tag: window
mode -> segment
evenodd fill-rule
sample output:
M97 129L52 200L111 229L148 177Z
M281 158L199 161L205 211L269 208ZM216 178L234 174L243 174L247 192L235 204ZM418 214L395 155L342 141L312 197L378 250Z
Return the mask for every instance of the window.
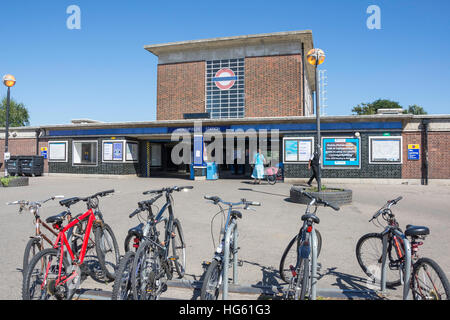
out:
M48 160L51 162L66 162L68 161L67 156L67 141L52 141L48 143L48 151L49 149Z
M132 142L126 142L126 161L138 161L138 143Z
M97 165L97 145L98 145L97 141L73 141L73 165Z
M379 137L369 137L369 146L370 154L369 163L374 164L402 164L402 136L388 136L384 137L377 136Z
M244 86L244 58L237 59L208 61L206 63L206 110L210 115L211 118L240 118L244 117L244 111L245 101L244 97L245 93ZM221 81L216 81L221 78L225 79Z

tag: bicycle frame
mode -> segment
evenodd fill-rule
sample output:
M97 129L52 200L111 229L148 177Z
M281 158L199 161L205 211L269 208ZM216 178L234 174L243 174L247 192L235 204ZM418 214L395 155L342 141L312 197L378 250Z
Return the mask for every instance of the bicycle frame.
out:
M228 275L229 261L231 238L231 232L233 232L233 239L234 247L237 248L238 231L237 230L237 223L235 218L231 218L231 206L229 209L226 227L225 231L226 230L224 238L224 245L225 245L223 253L224 257L223 258L223 262L222 279L227 279L223 283L223 290L222 299L226 300L228 296ZM237 268L238 264L237 255L237 250L233 255L233 284L237 284Z
M96 217L92 208L91 208L78 218L75 219L69 223L60 231L56 240L53 247L56 249L59 247L60 252L58 272L58 277L56 280L55 286L65 283L77 275L76 272L68 277L61 278L61 273L63 264L64 252L64 247L66 247L70 257L72 265L80 265L83 263L86 252L87 247L89 240L90 233ZM65 234L67 231L88 217L88 222L83 240L80 256L76 257L73 252L67 238ZM49 271L50 263L49 263L46 269L45 279L46 279ZM46 281L43 281L42 287L45 285Z
M385 230L382 232L383 242L382 264L381 277L381 290L383 293L386 292L386 281L387 261L388 245L389 237L397 237L401 239L405 252L404 256L403 271L403 300L408 300L410 287L411 277L411 267L412 263L411 252L411 246L409 241L403 233L396 227L391 226L387 226ZM396 247L399 244L395 243ZM397 247L398 251L401 249Z

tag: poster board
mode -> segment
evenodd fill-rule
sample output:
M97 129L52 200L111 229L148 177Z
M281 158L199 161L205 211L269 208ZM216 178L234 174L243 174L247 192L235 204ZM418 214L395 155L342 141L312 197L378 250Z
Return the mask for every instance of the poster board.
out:
M283 163L304 163L308 162L313 152L314 148L314 137L284 137L283 140Z
M369 153L370 151L369 163L374 164L398 164L402 163L402 136L388 136L386 137L369 137Z
M67 156L67 141L52 141L48 143L48 158L50 162L66 162L68 161Z
M138 161L138 143L132 142L127 142L126 145L126 153L125 157L126 161Z
M322 139L322 160L322 167L325 168L329 167L349 169L360 168L360 138L334 137L327 137Z

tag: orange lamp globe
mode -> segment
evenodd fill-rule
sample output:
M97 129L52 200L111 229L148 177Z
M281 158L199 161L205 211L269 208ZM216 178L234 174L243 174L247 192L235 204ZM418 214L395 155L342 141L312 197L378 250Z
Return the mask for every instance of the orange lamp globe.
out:
M8 74L3 77L3 82L5 86L9 87L13 87L15 85L16 81L15 77L12 75Z
M309 50L307 54L307 61L312 65L316 65L316 61L318 66L319 65L323 63L325 59L325 54L323 50L316 48L312 48L314 49Z

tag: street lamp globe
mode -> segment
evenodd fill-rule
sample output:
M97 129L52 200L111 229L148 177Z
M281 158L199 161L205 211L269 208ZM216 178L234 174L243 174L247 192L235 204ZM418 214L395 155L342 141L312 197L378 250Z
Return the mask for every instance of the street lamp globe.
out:
M314 49L309 50L307 54L307 61L312 65L319 65L323 63L325 59L325 54L323 50L316 48L312 48Z
M3 77L3 82L5 86L9 87L13 87L15 85L16 81L15 77L12 75L8 74Z

